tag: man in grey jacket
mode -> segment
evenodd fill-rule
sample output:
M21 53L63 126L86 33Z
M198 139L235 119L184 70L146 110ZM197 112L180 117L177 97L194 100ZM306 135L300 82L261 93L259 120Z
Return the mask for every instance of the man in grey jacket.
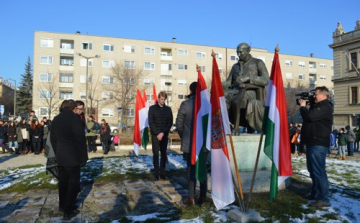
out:
M176 123L177 130L179 135L181 139L181 150L184 154L186 158L187 162L188 192L188 199L184 203L187 205L195 205L195 198L194 200L195 193L196 181L195 174L196 166L191 164L191 155L192 139L194 116L194 111L195 97L197 82L190 83L190 94L187 100L183 101L181 105L177 116ZM198 202L200 205L205 202L206 198L207 187L207 183L200 183L200 197ZM206 149L205 156L206 161L208 153ZM205 176L205 182L207 182L207 178Z
M354 143L356 138L355 134L352 129L351 129L349 125L348 124L345 128L347 132L346 131L347 137L347 142L348 156L353 156L354 154Z

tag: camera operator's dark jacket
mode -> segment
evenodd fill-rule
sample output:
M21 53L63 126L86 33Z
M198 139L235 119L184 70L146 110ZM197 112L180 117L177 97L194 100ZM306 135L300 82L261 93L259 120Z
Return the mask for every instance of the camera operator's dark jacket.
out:
M330 136L332 125L333 115L333 104L328 100L324 100L320 102L313 105L308 110L305 106L300 108L300 112L303 119L303 124L301 132L301 142L307 145L318 145L326 147L330 147Z

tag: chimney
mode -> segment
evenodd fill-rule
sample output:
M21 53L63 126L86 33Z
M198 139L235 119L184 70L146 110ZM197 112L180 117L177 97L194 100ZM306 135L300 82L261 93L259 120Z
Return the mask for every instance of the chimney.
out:
M76 34L80 34L80 31L76 31Z
M314 54L312 53L310 53L310 57L314 57Z
M174 36L172 39L173 44L174 43L176 43L176 38Z

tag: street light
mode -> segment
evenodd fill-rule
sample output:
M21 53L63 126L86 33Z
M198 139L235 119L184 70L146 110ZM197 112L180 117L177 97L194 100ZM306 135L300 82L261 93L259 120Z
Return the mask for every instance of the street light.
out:
M85 102L85 111L87 114L87 107L88 91L88 71L89 59L95 58L99 58L100 56L101 55L97 55L90 57L85 56L80 53L76 53L77 55L86 59L86 86L85 99L86 97Z
M15 120L16 108L16 80L9 78L7 79L13 81L14 81L14 113L13 120Z

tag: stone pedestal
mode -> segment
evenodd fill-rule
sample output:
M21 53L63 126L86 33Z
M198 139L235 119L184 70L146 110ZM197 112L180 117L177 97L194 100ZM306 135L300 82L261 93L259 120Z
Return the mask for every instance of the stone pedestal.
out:
M259 145L260 139L260 134L242 134L239 136L232 136L233 141L234 145L235 155L238 167L237 167L240 173L241 185L242 185L243 193L248 193L250 189ZM256 176L254 183L253 192L269 192L270 188L271 170L271 160L265 155L264 151L264 147L265 135L264 135L260 149L260 153ZM230 161L233 174L236 181L237 181L236 173L235 168L231 146L229 137L227 138ZM278 189L285 189L285 184L282 184Z

